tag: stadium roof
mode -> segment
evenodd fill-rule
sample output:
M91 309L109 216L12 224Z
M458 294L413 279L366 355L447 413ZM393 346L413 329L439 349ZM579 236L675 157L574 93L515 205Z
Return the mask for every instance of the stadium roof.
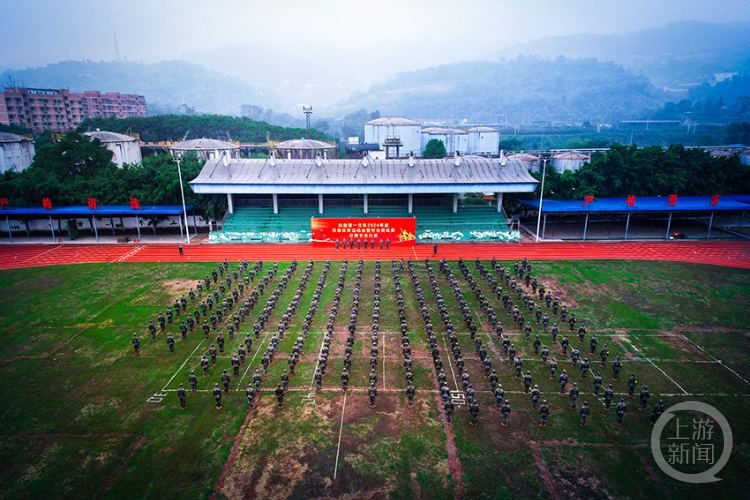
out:
M121 216L138 216L179 215L183 213L182 205L155 206L142 206L136 211L128 205L120 206L101 206L95 210L90 209L86 206L53 207L52 209L45 209L41 207L7 207L0 210L0 216L5 215L9 216L20 215L39 215L59 217ZM196 205L186 205L186 211L191 211L198 207Z
M207 161L199 175L189 183L196 193L334 194L379 193L399 194L416 193L507 192L533 192L538 182L520 161L506 160L504 166L501 159L472 156L464 156L439 159L419 159L415 158L375 160L368 156L357 160L333 159L215 159Z
M542 213L568 212L648 212L703 211L750 210L750 195L732 195L730 196L721 196L715 206L711 204L712 196L678 196L673 207L669 205L669 196L653 197L636 197L634 206L627 206L627 198L599 198L592 202L587 203L584 208L584 201L566 200L542 200ZM539 200L518 200L522 205L537 210L539 209Z

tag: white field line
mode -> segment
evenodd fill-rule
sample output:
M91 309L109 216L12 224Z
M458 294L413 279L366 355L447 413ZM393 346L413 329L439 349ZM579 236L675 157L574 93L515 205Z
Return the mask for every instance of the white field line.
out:
M747 384L750 385L750 382L738 374L737 372L730 368L720 360L706 351L704 348L692 341L684 335L679 335L689 343L696 347L708 356L712 358L716 362L720 364Z
M343 428L344 419L346 402L347 397L347 393L345 391L342 409L341 418L340 428L338 442L334 471L333 478L335 480L337 476L337 470L339 458Z
M673 379L668 375L659 367L643 354L643 352L630 342L624 337L620 337L620 340L626 342L637 352L642 356L651 364L673 383L674 383L685 395L689 393L682 387Z
M139 245L129 252L114 260L114 262L123 262L127 260L139 252L146 248L146 245Z
M261 349L260 348L266 340L271 331L267 331L263 338L256 347L255 353L253 357L247 365L248 365L238 383L236 390L240 391L240 387L247 373L250 369L257 356ZM243 341L245 340L240 340Z
M54 247L37 255L33 256L29 258L24 261L26 263L43 256L49 253L59 249L62 246L58 245Z
M727 397L750 398L750 394L732 393L660 393L658 397ZM366 394L369 389L364 387L353 387L349 386L347 393L359 393ZM426 394L430 393L439 395L439 391L435 389L417 389L416 392ZM404 389L396 388L386 388L381 391L389 393L402 393ZM324 388L319 392L331 392L340 394L342 392L340 388ZM308 392L308 389L296 387L297 388L289 388L289 392ZM516 390L505 391L505 394L526 394L522 391ZM553 396L558 396L567 400L568 396L560 396L556 393L550 393L548 400ZM478 390L477 394L492 394L492 391ZM162 392L175 392L179 389L163 389ZM626 396L626 392L614 393L615 396ZM202 392L211 393L213 390L203 390L199 389L195 392ZM601 395L598 399L603 402Z
M385 337L383 337L383 348L382 352L383 362L382 361L383 369L383 389L387 388L386 387L385 382L385 359L386 361L385 352Z
M194 353L198 350L204 341L206 339L203 339L194 350L187 358L165 385L163 389L162 388L162 392L166 390L166 389L175 377L179 374L182 369L187 363L191 358Z

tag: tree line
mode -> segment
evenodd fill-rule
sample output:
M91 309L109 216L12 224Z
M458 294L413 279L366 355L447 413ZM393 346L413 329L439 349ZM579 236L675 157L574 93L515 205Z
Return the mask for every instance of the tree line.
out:
M545 199L570 200L582 200L586 195L601 198L635 196L664 196L675 194L684 196L750 194L750 166L742 164L738 156L724 157L713 157L710 153L698 148L687 148L680 144L664 148L657 146L639 148L635 145L614 144L608 152L593 153L592 160L577 170L559 173L547 165L544 193ZM541 182L542 173L532 173ZM533 195L539 199L539 189Z
M85 130L101 130L120 133L138 133L142 142L180 141L187 135L188 140L202 137L243 142L265 142L267 137L271 140L278 141L305 138L307 134L306 128L288 128L272 125L246 117L236 117L221 115L156 115L158 116L121 118L111 117L85 119L80 126ZM324 141L332 139L323 132L313 129L311 133L311 138Z
M92 139L79 129L67 133L57 142L40 146L30 167L20 172L8 171L0 176L0 197L7 198L10 206L21 207L41 207L43 198L49 198L54 206L86 206L88 198L95 198L98 206L111 205L128 205L131 198L139 199L139 205L182 205L177 165L169 155L146 156L140 164L127 164L119 169L112 161L113 154L97 139ZM226 197L222 195L201 195L194 193L186 183L198 176L205 162L194 156L187 155L181 163L186 205L198 205L198 212L209 219L221 218L227 207Z

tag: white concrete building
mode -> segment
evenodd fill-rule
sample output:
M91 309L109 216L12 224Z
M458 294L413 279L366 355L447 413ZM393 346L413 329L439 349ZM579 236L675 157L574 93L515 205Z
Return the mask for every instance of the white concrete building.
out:
M532 172L536 172L540 171L541 160L538 156L526 153L517 153L517 154L508 155L508 159L511 159L522 162L526 169Z
M567 170L576 171L585 163L591 160L591 156L589 154L573 151L565 151L553 155L552 161L552 165L559 174Z
M84 134L94 139L99 139L107 149L113 152L114 155L112 160L120 169L125 164L138 164L142 162L142 158L139 140L128 135L104 131L97 130L93 132L87 132Z
M35 153L34 144L33 140L26 137L10 133L0 132L0 173L10 170L21 171L25 169L32 163Z
M420 154L424 152L424 149L429 141L434 139L442 141L445 147L447 155L452 156L457 150L461 155L469 154L469 135L465 130L433 127L426 128L421 131L421 149Z
M390 147L388 153L390 157L405 157L412 153L418 156L421 152L421 126L419 122L401 117L382 117L366 122L364 126L365 136L365 143L378 143L381 149L386 150L386 140L396 141L400 143L397 155L395 147Z
M491 127L474 127L467 130L468 136L468 150L470 154L499 154L499 130Z
M227 158L239 158L239 146L235 144L225 141L205 138L188 140L175 144L169 148L173 157L182 156L189 153L195 153L200 158L207 160L216 159L221 157L226 154Z

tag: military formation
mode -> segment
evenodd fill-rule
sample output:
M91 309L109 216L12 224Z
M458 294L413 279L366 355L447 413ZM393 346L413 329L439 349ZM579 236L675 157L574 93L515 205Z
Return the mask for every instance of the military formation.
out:
M579 426L586 428L592 411L585 393L600 401L605 411L610 411L617 396L623 395L614 406L615 425L622 425L627 408L625 397L639 399L638 410L646 412L650 395L647 385L639 386L634 370L627 370L627 394L616 394L601 372L611 366L611 382L619 382L624 361L618 356L609 364L609 350L566 305L532 275L532 264L525 259L506 268L493 258L489 267L477 257L473 264L481 279L476 279L463 258L457 261L457 274L443 257L436 266L443 279L439 281L429 256L423 262L430 292L423 292L416 261L391 259L393 293L384 299L395 302L397 317L389 318L389 326L396 320L401 338L406 408L412 408L420 393L439 392L445 423L452 424L455 411L466 406L470 425L478 425L481 411L477 393L489 393L495 404L484 410L499 412L502 427L512 425L510 395L524 393L529 408L538 415L540 428L549 425L554 394L544 394L534 379L541 374L559 385L559 396L569 400L560 406L578 414ZM222 398L247 377L246 400L252 410L273 365L282 355L287 362L279 378L270 383L279 409L284 408L286 396L311 332L322 332L322 338L304 360L315 360L310 388L338 387L338 382L327 382L326 374L335 371L343 392L350 392L353 357L369 355L367 385L353 388L367 393L371 409L377 408L379 363L383 363L384 335L397 332L380 332L381 294L381 261L375 261L372 290L362 291L364 260L358 259L354 283L346 284L348 261L344 257L324 328L318 310L331 265L326 260L303 322L295 319L316 262L310 259L285 310L275 313L298 267L295 259L280 276L277 264L265 265L261 259L251 265L245 259L231 272L227 259L147 325L147 336L153 342L163 333L168 354L179 352L179 341L184 341L198 329L208 345L187 378L190 394L182 382L176 391L181 409L187 408L188 397L202 390L212 392L217 410L222 408ZM429 352L436 389L416 389L414 383L413 334L424 332L418 348ZM424 326L415 331L410 330L401 278L407 272ZM341 307L350 313L342 352L330 353ZM359 320L360 299L365 293L367 302L372 299L372 318L366 335ZM293 325L298 334L289 353L279 353L279 347ZM665 410L661 400L651 410L652 425ZM502 387L500 376L518 379L518 388ZM132 342L136 356L143 350L140 337L134 334ZM475 352L465 354L466 343L458 336L467 334ZM439 282L448 283L452 297L447 302ZM355 343L362 338L370 347L355 351ZM443 326L437 332L432 322L437 314ZM524 359L517 342L531 346L522 350L532 358ZM206 378L217 377L210 383L200 383L196 372ZM464 295L464 289L471 290L473 306ZM247 356L251 354L254 373L250 374ZM305 390L305 380L292 385ZM272 317L279 318L275 328L269 324ZM352 304L341 305L350 293ZM261 300L266 294L267 298L261 310ZM341 369L330 365L332 358ZM166 331L175 325L179 331ZM476 363L470 370L466 363Z

